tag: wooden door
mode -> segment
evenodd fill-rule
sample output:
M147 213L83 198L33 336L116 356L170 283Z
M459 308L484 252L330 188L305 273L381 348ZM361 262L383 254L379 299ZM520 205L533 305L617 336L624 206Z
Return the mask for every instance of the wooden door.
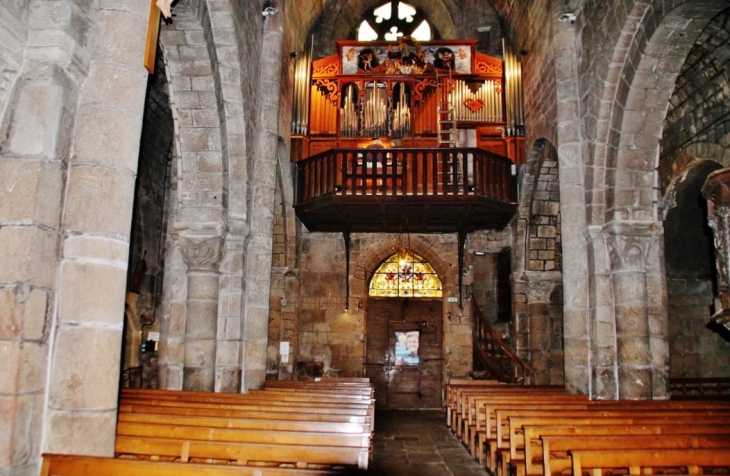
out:
M442 302L437 300L393 299L370 299L367 306L366 331L366 373L375 387L377 408L393 409L440 408L442 404L442 359L443 321ZM416 352L411 345L414 338L419 344ZM409 355L401 354L404 349L409 349Z

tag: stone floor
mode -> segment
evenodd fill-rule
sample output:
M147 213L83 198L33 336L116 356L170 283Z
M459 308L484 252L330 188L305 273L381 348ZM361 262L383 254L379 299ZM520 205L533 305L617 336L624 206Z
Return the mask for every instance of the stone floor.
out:
M437 411L377 411L376 416L373 461L367 474L375 476L488 476L487 472L475 461L470 456L467 450L447 428L445 422L445 412Z

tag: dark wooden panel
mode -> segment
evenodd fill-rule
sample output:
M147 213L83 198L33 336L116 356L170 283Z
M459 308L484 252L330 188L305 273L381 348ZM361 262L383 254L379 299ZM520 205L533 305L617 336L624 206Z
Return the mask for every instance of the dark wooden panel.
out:
M393 299L370 299L367 306L366 331L367 358L366 371L375 387L376 403L379 408L401 409L424 408L441 408L443 319L442 302L437 300ZM420 340L418 365L395 365L395 331L419 330Z

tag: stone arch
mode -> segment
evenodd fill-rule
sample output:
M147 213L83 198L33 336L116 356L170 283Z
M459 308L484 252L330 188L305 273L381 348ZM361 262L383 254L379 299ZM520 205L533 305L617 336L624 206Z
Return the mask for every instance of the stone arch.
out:
M665 263L667 286L667 315L672 377L705 377L708 369L722 373L721 367L713 364L724 361L727 350L726 343L706 327L716 309L714 300L718 292L714 236L708 222L707 202L701 191L709 174L722 168L718 162L710 160L694 160L682 173L682 180L676 180L674 189L675 207L668 211L664 225L665 233ZM717 373L711 376L722 376Z
M625 25L622 35L634 38L628 48L617 47L614 51L613 63L617 65L611 69L603 98L613 102L606 119L611 125L598 140L603 144L619 143L614 147L606 147L606 204L605 221L635 220L653 222L655 218L654 171L659 155L659 144L668 103L681 67L702 30L713 17L722 10L723 6L712 0L685 2L675 5L673 9L662 0L656 0L649 4L637 4ZM620 137L614 137L612 131L621 131ZM637 30L641 35L635 38Z
M660 183L664 192L662 203L664 219L667 214L676 204L676 198L677 188L681 183L685 181L692 169L700 163L707 160L715 162L724 167L730 166L730 150L718 144L703 142L697 142L689 145L677 154L675 159L671 164L671 175L669 174L665 177L660 174Z
M562 253L560 223L560 199L558 155L554 146L547 139L538 139L533 145L523 176L519 211L520 219L515 237L514 253L517 257L514 275L516 294L515 299L525 303L527 311L524 319L514 321L517 351L528 358L532 366L538 371L537 382L541 384L562 384L564 380L562 336L563 322L563 310Z
M690 50L707 22L723 8L712 0L671 4L662 0L647 3L637 3L626 16L610 60L596 107L597 126L586 130L596 132L594 152L586 167L588 218L591 225L592 273L610 278L603 282L597 281L589 299L594 300L589 335L591 340L592 370L589 392L599 398L624 399L666 398L668 391L669 365L665 306L666 284L663 267L662 225L658 218L658 195L656 169L659 156L659 141L667 108L677 77ZM615 331L617 352L600 342ZM570 290L566 288L566 308Z
M224 40L227 27L221 15L210 16L207 2L182 2L175 7L176 21L161 27L160 43L169 79L170 103L175 123L175 151L172 174L175 184L170 195L170 259L166 261L166 276L187 276L187 286L174 283L166 289L161 327L160 382L164 388L235 391L240 385L240 307L226 304L241 299L242 289L234 284L242 281L242 245L246 231L245 168L240 88L232 88L225 82L238 75L236 47L227 45ZM215 258L214 262L200 263L194 257L194 250L208 246ZM206 279L204 296L196 295L199 291L201 269ZM186 316L191 311L197 316L195 327L188 326ZM195 363L185 362L186 347L188 353L201 356ZM231 7L226 1L215 8L224 10ZM205 346L207 353L196 352L194 346ZM234 182L228 180L232 173L238 179ZM218 347L225 348L226 352L215 352Z

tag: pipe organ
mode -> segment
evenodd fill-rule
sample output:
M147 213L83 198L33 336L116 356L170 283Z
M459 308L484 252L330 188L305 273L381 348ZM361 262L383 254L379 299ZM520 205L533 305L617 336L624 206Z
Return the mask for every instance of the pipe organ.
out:
M457 129L474 129L475 143L463 145L481 147L521 162L515 155L520 148L508 145L506 139L524 134L522 95L519 59L505 44L505 61L475 51L476 40L448 40L419 43L402 39L399 44L384 42L337 41L337 54L315 60L308 59L312 69L306 72L297 67L294 86L292 140L301 140L301 147L295 147L294 161L311 156L328 149L357 147L376 138L394 146L413 147L438 147L439 108L443 108L443 99L438 99L439 91L447 90L451 116Z

